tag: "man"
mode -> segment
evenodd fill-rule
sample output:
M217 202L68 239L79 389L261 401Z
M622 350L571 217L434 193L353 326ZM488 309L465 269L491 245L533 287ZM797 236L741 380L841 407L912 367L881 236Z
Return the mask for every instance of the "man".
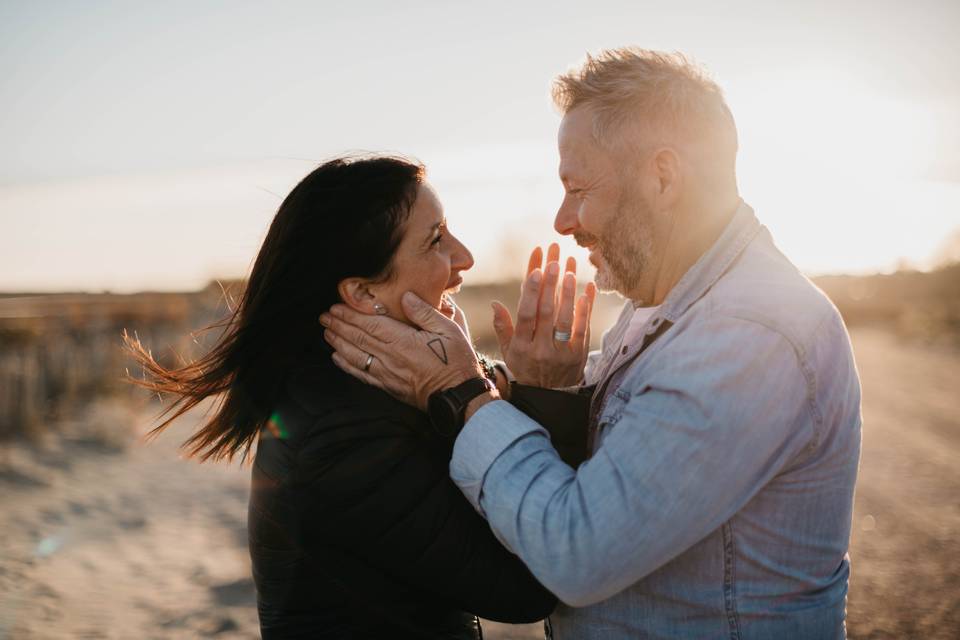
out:
M838 311L775 247L769 234L739 196L735 179L736 129L719 87L682 56L625 48L590 57L582 68L558 79L553 96L564 115L559 132L560 173L566 192L554 226L590 249L599 288L619 291L628 301L616 325L605 334L603 351L587 361L580 390L592 392L589 433L592 456L575 470L561 460L542 426L486 388L459 394L477 374L473 351L451 322L411 296L404 300L408 315L422 330L353 314L338 306L322 318L343 368L423 408L461 402L465 422L456 439L450 467L453 479L498 535L564 603L550 619L555 638L843 638L849 562L846 554L860 444L860 391L849 340ZM553 303L559 267L550 260L545 275L535 268L525 281L516 331L502 309L496 314L506 359L519 381L543 379L551 358L569 361L569 331L557 327ZM546 331L553 335L553 357L534 344ZM533 337L527 327L530 307L541 301ZM444 347L446 364L437 364L437 339ZM375 357L368 371L361 371L369 353Z

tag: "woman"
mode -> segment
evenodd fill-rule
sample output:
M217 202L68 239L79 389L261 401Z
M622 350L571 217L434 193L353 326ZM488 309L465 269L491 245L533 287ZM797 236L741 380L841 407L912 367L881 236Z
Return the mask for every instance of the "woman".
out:
M434 433L426 415L345 374L332 363L317 317L337 301L364 313L389 315L405 322L398 300L410 289L452 318L457 310L445 297L461 284L460 273L473 265L471 253L448 231L436 195L424 179L424 167L392 156L326 162L303 179L281 204L258 255L242 299L215 348L197 362L177 370L163 369L137 342L129 345L151 377L137 382L153 390L177 394L171 415L158 430L211 395L222 398L215 413L185 445L203 460L247 456L256 442L248 527L263 638L480 638L478 616L513 623L536 621L549 614L557 602L497 540L447 476L451 444Z

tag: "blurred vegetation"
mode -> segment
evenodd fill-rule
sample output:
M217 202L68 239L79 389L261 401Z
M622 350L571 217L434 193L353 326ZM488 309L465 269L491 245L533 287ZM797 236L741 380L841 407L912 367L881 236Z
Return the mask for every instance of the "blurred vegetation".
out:
M56 426L57 421L98 398L142 393L122 381L131 363L120 347L123 331L135 333L167 367L196 356L218 333L196 333L224 317L242 288L242 282L212 283L200 291L187 293L0 295L0 440L12 437L33 437ZM952 263L930 272L903 271L888 275L819 277L814 282L834 301L850 327L871 326L884 328L903 338L960 347L960 263ZM498 353L489 302L496 299L515 309L519 291L519 281L466 287L456 298L470 320L473 339L479 350L492 354ZM596 349L602 329L613 323L623 303L617 295L600 296L594 313L592 343Z
M130 362L122 350L121 339L124 331L136 332L142 340L156 350L158 359L166 365L176 364L176 358L192 358L203 341L194 339L191 332L216 320L225 313L224 294L219 285L214 284L201 291L189 293L147 293L127 295L95 294L62 294L19 296L0 296L0 440L15 437L35 438L95 399L110 396L129 396L136 392L123 380Z
M906 339L960 347L960 263L955 262L929 272L910 271L864 276L827 276L818 278L814 281L836 304L848 326L873 326L894 331L899 336Z

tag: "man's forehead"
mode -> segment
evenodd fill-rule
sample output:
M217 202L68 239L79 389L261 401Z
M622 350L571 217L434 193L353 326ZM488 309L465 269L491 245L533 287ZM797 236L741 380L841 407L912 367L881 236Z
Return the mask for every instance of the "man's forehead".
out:
M558 147L560 160L559 167L559 176L562 181L573 175L582 171L588 162L591 151L596 151L596 145L592 135L592 118L585 114L580 110L575 110L567 114L562 121L558 133Z
M568 112L562 119L558 131L558 142L561 148L572 145L579 145L588 140L592 137L593 127L593 115L588 109L581 107Z

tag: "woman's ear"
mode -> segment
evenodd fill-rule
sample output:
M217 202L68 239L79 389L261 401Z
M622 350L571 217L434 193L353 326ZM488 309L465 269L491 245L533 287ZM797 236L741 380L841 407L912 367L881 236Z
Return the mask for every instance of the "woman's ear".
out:
M369 281L361 278L346 278L338 283L338 292L342 301L353 310L366 314L374 314L376 300L369 288Z

